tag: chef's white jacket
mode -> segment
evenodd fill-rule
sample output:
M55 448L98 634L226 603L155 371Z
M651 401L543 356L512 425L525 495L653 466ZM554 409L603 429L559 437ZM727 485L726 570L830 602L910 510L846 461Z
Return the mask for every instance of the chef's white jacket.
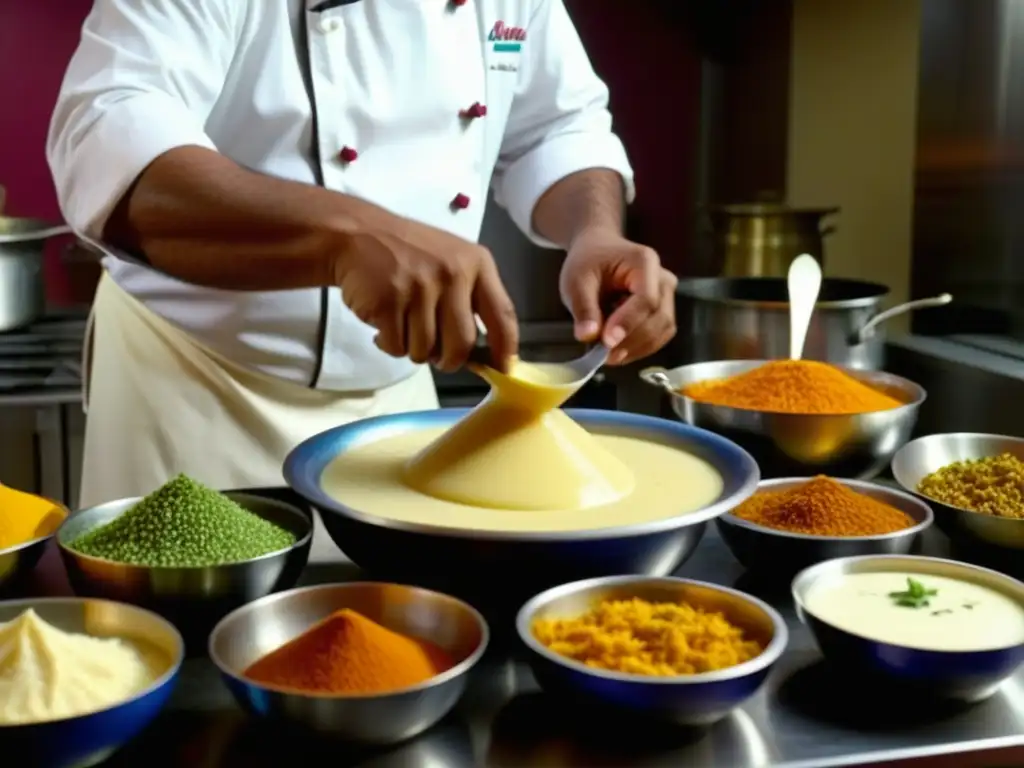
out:
M539 244L551 246L531 229L532 211L540 196L559 179L586 168L603 167L620 172L632 199L632 173L622 145L611 129L607 88L595 74L561 0L96 0L65 78L50 128L47 151L64 217L76 230L97 237L116 202L151 161L177 146L196 145L214 149L247 168L361 197L389 210L475 241L479 236L488 186L523 231ZM345 306L336 288L255 293L223 291L188 285L135 263L108 257L106 264L116 282L150 308L230 360L289 381L336 391L378 389L410 376L415 365L382 352L371 342L375 333Z

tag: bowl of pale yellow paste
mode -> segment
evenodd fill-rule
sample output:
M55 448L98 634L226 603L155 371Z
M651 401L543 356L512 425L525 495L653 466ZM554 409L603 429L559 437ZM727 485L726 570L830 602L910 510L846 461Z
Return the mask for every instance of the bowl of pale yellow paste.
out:
M547 587L584 578L621 574L669 575L697 546L707 522L735 507L754 492L760 475L754 459L730 440L702 429L668 420L619 412L569 409L563 412L632 473L630 489L614 500L570 509L497 509L439 500L406 486L402 474L408 462L465 416L467 409L441 409L373 418L328 430L301 443L284 462L286 482L318 509L328 533L343 552L374 575L453 591L478 605L505 596L516 602ZM487 473L487 482L511 484L499 490L522 492L540 479L555 483L549 470L553 460L543 455L520 455L518 461L500 464L500 471Z
M791 589L799 618L808 626L825 659L840 673L876 695L911 693L926 699L935 698L977 702L995 693L1024 663L1024 583L996 571L952 560L906 555L877 555L834 559L807 568L795 577Z
M143 608L105 600L86 598L47 598L0 602L0 749L16 763L44 768L82 767L99 764L143 730L165 706L173 690L184 656L184 639L170 622Z

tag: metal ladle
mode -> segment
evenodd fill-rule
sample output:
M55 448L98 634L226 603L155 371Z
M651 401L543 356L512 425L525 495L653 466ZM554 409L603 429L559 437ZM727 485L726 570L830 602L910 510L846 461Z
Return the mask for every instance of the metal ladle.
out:
M572 387L578 390L585 384L606 364L610 351L604 344L598 343L581 356L575 359L560 363L546 363L550 365L556 365L566 369L572 373L572 379L559 386L566 387ZM486 344L487 334L486 328L479 316L474 316L478 332L477 344L470 354L468 362L492 368L494 367L490 351Z
M787 282L790 311L790 359L795 360L801 359L811 319L820 291L822 279L821 269L816 260L808 254L801 254L791 263L787 277Z

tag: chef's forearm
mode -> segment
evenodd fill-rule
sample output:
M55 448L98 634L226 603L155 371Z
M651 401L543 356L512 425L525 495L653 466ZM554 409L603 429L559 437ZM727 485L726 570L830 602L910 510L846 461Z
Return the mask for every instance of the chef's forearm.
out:
M115 209L104 228L104 238L113 245L130 252L141 253L154 268L190 283L231 290L266 290L314 287L333 283L335 260L340 257L352 233L390 216L386 211L363 201L315 186L266 176L243 168L219 153L191 145L169 151L150 164Z
M625 203L624 188L622 178L617 172L606 169L590 169L572 174L562 179L545 192L536 205L533 214L533 227L540 235L563 248L568 249L579 234L585 231L602 230L618 235L623 234Z

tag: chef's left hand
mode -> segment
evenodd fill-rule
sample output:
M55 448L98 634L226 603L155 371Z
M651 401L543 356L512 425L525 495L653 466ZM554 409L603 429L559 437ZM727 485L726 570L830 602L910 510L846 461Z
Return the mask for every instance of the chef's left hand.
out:
M563 301L574 317L575 337L581 341L591 342L599 339L610 349L609 364L622 365L645 357L659 350L675 335L675 290L678 280L672 273L662 267L658 254L653 250L611 232L595 232L579 234L570 247L560 276L560 292ZM621 300L606 318L601 308L609 301Z

